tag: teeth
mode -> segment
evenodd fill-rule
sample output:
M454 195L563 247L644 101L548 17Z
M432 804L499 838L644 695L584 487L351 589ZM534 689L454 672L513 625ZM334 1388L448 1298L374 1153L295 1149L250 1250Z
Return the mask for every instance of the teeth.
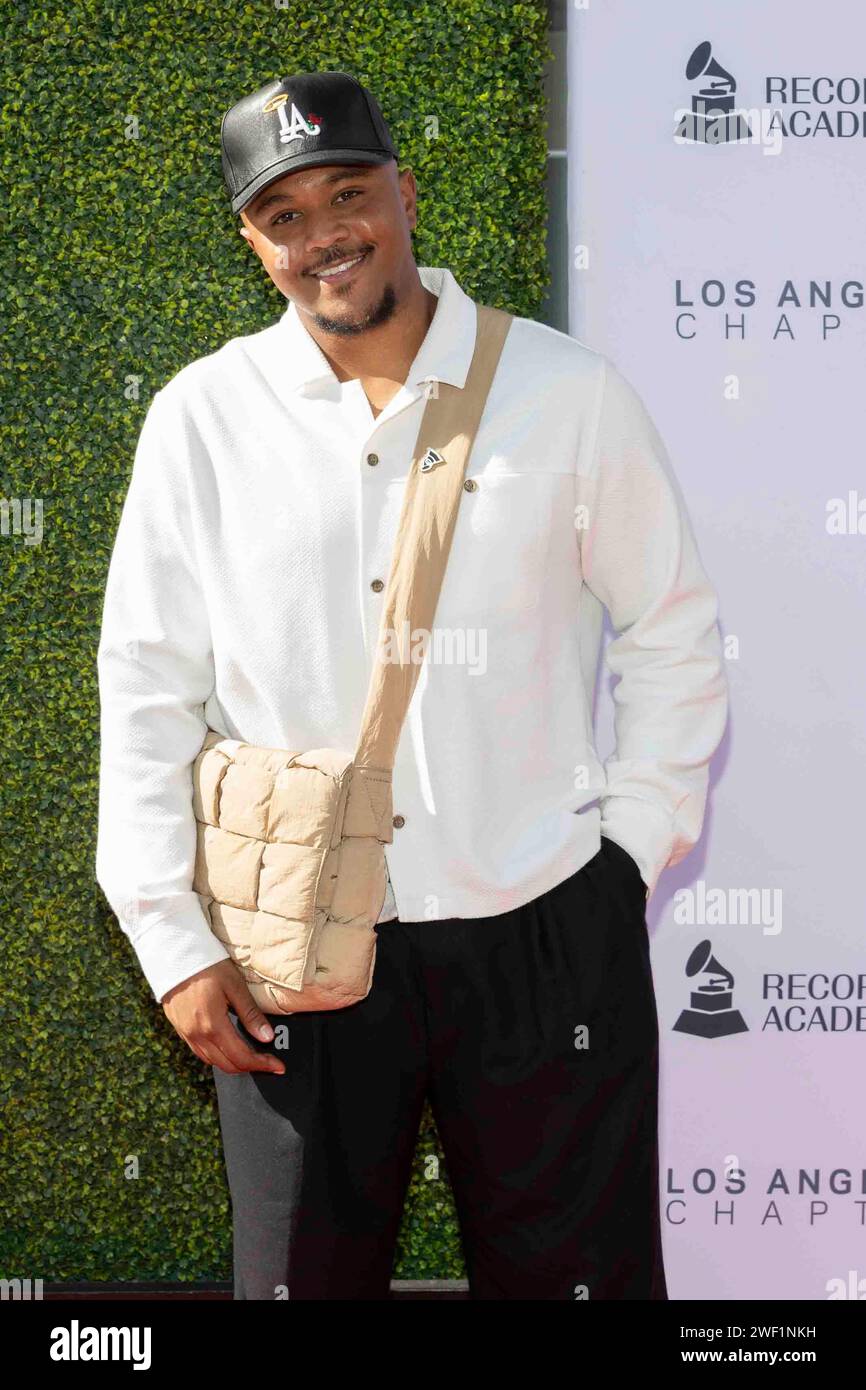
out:
M317 273L318 278L327 278L337 274L360 261L362 255L325 271Z

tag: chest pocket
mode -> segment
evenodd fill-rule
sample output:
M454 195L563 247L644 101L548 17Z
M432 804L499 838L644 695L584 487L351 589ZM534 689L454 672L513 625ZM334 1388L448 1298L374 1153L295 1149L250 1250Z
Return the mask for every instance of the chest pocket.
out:
M542 601L554 529L557 525L570 526L574 476L572 470L552 470L536 464L520 468L510 465L473 472L471 462L466 477L476 486L464 492L460 502L450 557L443 584L440 613L450 618L479 620L531 614Z

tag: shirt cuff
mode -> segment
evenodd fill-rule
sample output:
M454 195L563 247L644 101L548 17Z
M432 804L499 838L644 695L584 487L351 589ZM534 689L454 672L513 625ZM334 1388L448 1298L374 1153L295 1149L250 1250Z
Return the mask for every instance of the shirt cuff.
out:
M157 1002L161 1001L165 994L177 984L206 968L230 957L226 948L211 930L199 903L195 901L173 911L170 921L158 922L148 926L131 941L140 965Z
M600 833L617 843L630 854L637 864L647 889L647 903L654 892L661 874L668 862L674 846L675 837L670 814L655 803L639 797L623 795L611 795L601 800Z

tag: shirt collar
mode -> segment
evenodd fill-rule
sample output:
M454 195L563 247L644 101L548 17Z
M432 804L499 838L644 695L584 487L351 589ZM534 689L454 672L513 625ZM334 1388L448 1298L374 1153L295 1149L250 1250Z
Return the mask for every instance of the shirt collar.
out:
M407 374L405 387L423 389L425 383L432 380L450 383L460 388L464 386L474 350L477 312L474 301L466 294L448 269L439 267L418 267L419 276L425 288L437 296L438 302L431 322ZM282 341L288 346L281 372L281 383L285 390L304 390L307 395L314 394L318 386L328 387L340 383L325 356L302 322L294 303L290 302L277 324Z

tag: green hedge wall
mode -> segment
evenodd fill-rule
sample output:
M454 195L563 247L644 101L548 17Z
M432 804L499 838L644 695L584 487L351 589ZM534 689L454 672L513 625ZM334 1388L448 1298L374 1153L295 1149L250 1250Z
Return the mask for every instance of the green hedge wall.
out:
M448 265L473 297L527 316L537 316L547 286L543 67L549 56L545 0L372 0L363 6L305 0L264 3L78 3L51 9L5 2L0 174L7 226L0 253L7 308L0 380L3 440L0 493L3 503L0 688L2 845L0 856L3 1225L0 1276L60 1280L210 1280L231 1278L231 1224L212 1075L177 1037L152 996L94 877L99 733L95 659L107 567L140 426L153 393L188 361L273 321L286 305L238 234L221 180L218 130L222 112L243 93L289 71L348 70L375 92L419 187L418 264ZM465 1269L444 1161L429 1111L422 1127L394 1273L401 1278L461 1277Z

